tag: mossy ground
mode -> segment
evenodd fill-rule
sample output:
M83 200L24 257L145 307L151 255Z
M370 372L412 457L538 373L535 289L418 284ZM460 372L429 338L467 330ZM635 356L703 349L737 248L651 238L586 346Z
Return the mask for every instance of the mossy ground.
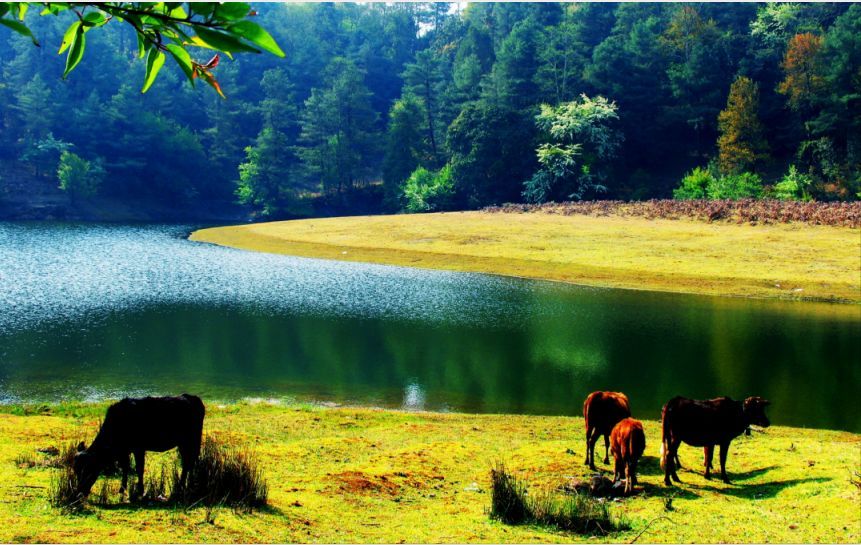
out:
M440 269L468 271L555 280L597 286L706 294L861 302L861 235L856 228L791 224L756 225L614 216L557 215L541 213L456 212L430 214L333 218L265 223L205 229L194 232L190 239L243 249L304 256Z
M861 436L852 433L774 427L734 441L728 465L733 484L705 480L700 469L701 453L687 446L680 453L687 470L681 471L682 486L664 488L657 460L660 438L658 422L646 421L647 448L640 472L641 485L634 497L613 503L613 513L627 518L632 530L596 539L542 527L505 525L489 519L489 469L500 460L534 490L561 487L572 477L585 478L582 418L418 413L371 409L246 402L226 405L208 404L205 433L249 446L257 453L269 484L269 507L246 515L227 508L182 508L151 504L133 505L114 497L109 505L90 507L82 513L68 514L50 506L46 495L52 469L19 461L42 459L37 449L64 445L76 439L92 440L106 406L69 404L29 411L7 406L0 418L0 542L570 542L574 541L629 542L654 519L660 517L639 540L643 542L855 542L861 541L861 492L850 480L861 464ZM148 455L148 471L152 471L176 454ZM672 496L671 511L664 506Z

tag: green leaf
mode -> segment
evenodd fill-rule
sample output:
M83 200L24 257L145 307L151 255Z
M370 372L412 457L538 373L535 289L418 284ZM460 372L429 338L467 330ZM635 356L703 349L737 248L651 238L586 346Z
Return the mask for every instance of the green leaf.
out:
M63 75L63 80L76 67L81 60L85 49L85 36L83 27L79 25L75 33L67 55L65 69Z
M18 21L10 19L6 19L0 18L0 24L4 25L18 33L28 37L32 40L34 44L38 46L38 42L33 35L29 28L24 24Z
M138 58L143 58L146 53L146 46L145 39L140 33L135 33L137 38L138 52Z
M61 12L69 9L68 3L51 3L43 9L39 14L43 16L49 14L56 15Z
M83 24L88 27L99 26L103 25L107 20L102 12L90 12L83 16Z
M141 92L145 93L153 83L165 60L164 54L156 48L154 47L149 50L146 61L146 72L144 85Z
M71 45L78 30L81 25L81 21L76 21L70 25L66 31L63 37L58 54L62 54Z
M18 6L18 17L19 21L23 21L29 6L26 2L20 2Z
M217 6L215 10L215 17L231 21L234 20L238 20L244 18L250 12L251 8L250 4L238 2L226 2Z
M255 23L250 21L241 21L229 26L228 30L238 35L259 46L263 49L279 57L285 57L284 53L269 33Z
M194 71L192 61L189 55L185 49L175 44L168 44L166 47L192 84L194 84Z
M237 37L230 34L215 31L202 27L195 27L196 34L203 42L215 49L226 52L249 52L260 53L260 51L241 42Z
M0 3L0 17L2 17L9 11L9 7L7 3Z

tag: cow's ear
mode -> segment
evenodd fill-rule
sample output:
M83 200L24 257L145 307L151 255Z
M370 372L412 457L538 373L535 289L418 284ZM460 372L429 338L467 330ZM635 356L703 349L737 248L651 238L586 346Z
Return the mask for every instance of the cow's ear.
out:
M77 452L82 452L86 450L86 447L84 442L82 441L78 444L77 448Z

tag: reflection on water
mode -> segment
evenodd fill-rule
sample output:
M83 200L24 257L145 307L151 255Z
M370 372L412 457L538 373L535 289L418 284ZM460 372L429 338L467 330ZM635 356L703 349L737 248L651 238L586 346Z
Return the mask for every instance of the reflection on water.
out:
M505 278L250 253L185 241L183 226L124 226L0 223L0 401L114 398L134 394L192 391L211 398L280 396L418 409L579 415L585 395L595 389L619 389L629 394L635 414L658 419L661 405L674 394L695 397L762 395L774 401L769 413L775 423L861 431L861 408L856 400L861 380L861 309L857 306L791 303L594 289Z

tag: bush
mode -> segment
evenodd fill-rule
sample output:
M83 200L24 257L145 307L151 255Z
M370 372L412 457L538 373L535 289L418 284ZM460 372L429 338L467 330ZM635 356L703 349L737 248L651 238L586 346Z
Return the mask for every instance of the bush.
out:
M774 197L780 200L801 200L808 201L812 200L809 190L813 183L812 177L808 175L798 171L795 165L790 165L788 172L774 187Z
M678 200L683 200L706 199L708 187L714 183L714 177L709 170L700 167L696 167L682 179L681 186L673 191L673 197Z
M750 198L758 198L762 196L763 192L762 180L757 174L746 172L745 173L724 175L717 178L712 181L707 188L707 198L714 200L722 199L735 200Z
M524 485L506 471L504 466L500 465L491 470L491 507L490 516L507 524L517 524L530 523L553 526L565 530L583 534L598 534L605 535L612 531L627 530L627 523L616 519L611 515L608 503L584 494L576 493L562 497L552 497L548 495L529 495Z
M410 212L422 212L438 210L443 210L450 207L454 192L454 186L451 166L447 165L438 171L431 171L419 166L404 183L402 191L405 202L405 209Z

